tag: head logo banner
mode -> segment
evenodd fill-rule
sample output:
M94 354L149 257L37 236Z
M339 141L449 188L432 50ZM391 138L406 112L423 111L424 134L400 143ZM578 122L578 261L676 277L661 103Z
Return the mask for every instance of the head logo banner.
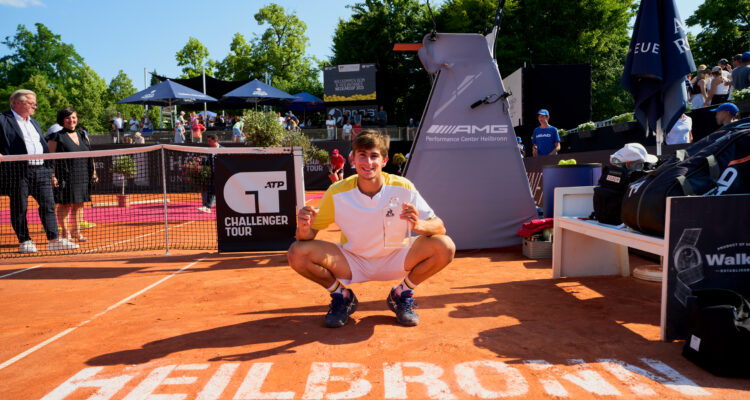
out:
M222 252L247 251L286 250L294 240L296 224L295 219L296 193L294 167L294 159L292 154L217 154L214 167L216 198L218 251Z

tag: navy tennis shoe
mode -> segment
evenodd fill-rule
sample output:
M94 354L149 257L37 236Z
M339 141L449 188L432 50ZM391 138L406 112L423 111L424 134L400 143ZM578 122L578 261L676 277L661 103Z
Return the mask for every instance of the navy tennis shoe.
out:
M396 315L397 320L401 325L408 326L416 326L419 322L418 314L413 311L414 308L418 308L416 302L413 297L413 290L403 290L400 296L395 294L395 288L393 288L390 293L387 299L387 303L389 307Z
M343 326L347 323L349 316L357 310L358 300L351 289L345 289L349 291L349 298L345 298L343 294L339 293L331 293L330 295L332 300L329 306L329 310L325 318L325 326L331 328L335 328Z

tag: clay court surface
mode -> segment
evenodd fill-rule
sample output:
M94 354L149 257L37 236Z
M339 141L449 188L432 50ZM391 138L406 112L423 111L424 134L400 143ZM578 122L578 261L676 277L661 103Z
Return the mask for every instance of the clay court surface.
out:
M325 290L301 278L288 268L285 252L229 253L174 251L167 257L160 251L0 259L0 399L347 399L352 398L375 399L567 398L750 399L750 380L717 378L681 357L682 342L659 342L660 285L631 278L609 277L552 280L550 260L528 260L517 247L460 252L448 268L416 289L421 325L411 328L399 327L384 301L393 282L380 282L352 285L361 305L346 327L334 330L322 326L329 299ZM335 241L339 232L330 228L321 237ZM650 262L636 257L631 262L634 266Z

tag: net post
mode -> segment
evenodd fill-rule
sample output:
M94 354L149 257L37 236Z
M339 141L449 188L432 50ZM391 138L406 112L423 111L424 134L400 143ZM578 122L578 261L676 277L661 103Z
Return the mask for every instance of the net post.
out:
M170 255L169 248L169 238L168 215L168 203L166 178L165 157L165 152L162 144L161 150L161 167L163 190L164 219L165 223L165 255Z

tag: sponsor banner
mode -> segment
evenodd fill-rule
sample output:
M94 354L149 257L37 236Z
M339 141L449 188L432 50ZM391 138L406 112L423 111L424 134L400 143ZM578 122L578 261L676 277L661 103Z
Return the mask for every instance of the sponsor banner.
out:
M296 211L294 159L292 154L217 154L214 165L217 220L217 230L218 248L219 252L246 251L286 250L294 240Z
M329 66L324 68L324 102L356 101L376 100L376 69L375 64L348 64L346 65Z
M665 340L687 339L688 299L694 289L719 288L730 289L747 295L750 287L750 232L747 228L747 221L750 216L747 205L750 201L750 195L728 195L711 197L673 197L668 199L668 262L667 282L665 291L666 301L666 325Z
M362 117L361 123L363 126L368 125L372 125L376 123L376 118L378 110L378 106L375 104L350 104L327 108L327 114L331 114L336 123L339 127L343 126L345 117L353 115L356 110ZM349 120L353 123L353 121Z

